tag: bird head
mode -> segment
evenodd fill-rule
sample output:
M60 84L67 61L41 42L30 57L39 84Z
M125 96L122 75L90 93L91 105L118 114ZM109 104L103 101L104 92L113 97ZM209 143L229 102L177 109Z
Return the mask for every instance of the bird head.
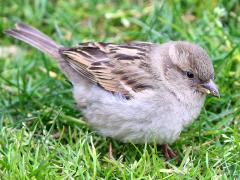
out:
M182 41L178 41L170 43L168 54L170 58L170 61L168 61L164 64L165 66L164 71L165 79L171 84L172 88L179 92L183 92L190 91L196 94L204 95L207 94L218 97L220 97L220 94L216 85L214 81L214 71L212 63L210 59L205 50L197 45L188 42Z

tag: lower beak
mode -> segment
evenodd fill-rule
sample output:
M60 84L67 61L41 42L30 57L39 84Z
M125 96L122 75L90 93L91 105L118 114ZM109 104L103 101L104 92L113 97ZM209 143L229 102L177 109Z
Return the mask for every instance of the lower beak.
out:
M213 80L211 80L205 83L201 84L200 83L198 90L206 94L208 94L219 98L220 96L220 94L216 85Z

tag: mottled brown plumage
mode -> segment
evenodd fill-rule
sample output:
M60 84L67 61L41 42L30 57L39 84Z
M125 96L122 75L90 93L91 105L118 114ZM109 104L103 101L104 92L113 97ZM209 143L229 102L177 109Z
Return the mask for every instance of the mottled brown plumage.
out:
M154 84L152 84L153 78L149 65L149 53L151 48L150 43L138 42L119 45L108 43L83 43L78 46L70 48L64 48L60 50L60 53L67 62L69 62L70 66L82 75L93 83L98 84L106 90L115 93L119 93L128 97L131 97L129 91L137 92L151 88L154 88Z

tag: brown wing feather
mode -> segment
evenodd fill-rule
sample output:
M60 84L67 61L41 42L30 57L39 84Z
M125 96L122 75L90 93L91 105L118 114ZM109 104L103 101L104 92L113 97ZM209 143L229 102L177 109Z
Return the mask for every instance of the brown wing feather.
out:
M106 90L116 93L119 93L128 97L132 96L130 91L138 92L146 89L153 88L152 77L151 73L149 73L149 69L148 54L150 50L151 44L147 43L135 42L136 43L131 43L119 45L108 43L87 43L79 44L79 46L71 48L61 50L62 56L68 61L72 68L78 72L83 76L87 78L92 82L98 84Z

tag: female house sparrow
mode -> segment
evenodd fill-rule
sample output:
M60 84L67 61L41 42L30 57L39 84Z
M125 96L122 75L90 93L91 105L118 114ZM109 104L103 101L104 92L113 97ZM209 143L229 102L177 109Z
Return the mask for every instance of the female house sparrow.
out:
M173 157L176 155L167 144L173 143L178 137L183 128L193 121L199 114L204 102L206 94L210 94L219 97L219 91L213 80L214 76L214 71L212 63L207 54L202 48L192 43L181 41L174 41L163 44L157 44L142 42L134 42L117 45L110 43L82 43L75 47L68 48L57 44L47 36L34 28L22 23L17 23L15 29L6 30L5 33L15 38L23 41L33 46L50 55L57 60L61 69L73 85L73 94L78 106L84 114L87 119L88 123L102 135L120 140L124 142L143 143L150 143L154 141L162 145L166 158Z

